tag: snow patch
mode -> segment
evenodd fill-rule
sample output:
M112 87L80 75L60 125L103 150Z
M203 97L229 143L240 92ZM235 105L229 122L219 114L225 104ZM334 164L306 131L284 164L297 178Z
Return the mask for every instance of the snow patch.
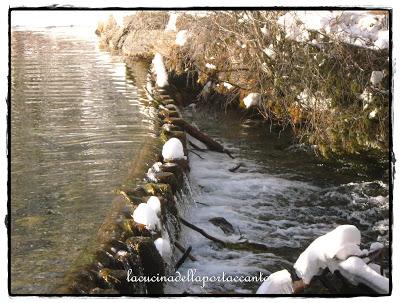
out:
M165 161L166 160L174 160L183 159L185 158L184 153L183 146L180 140L176 138L170 138L164 145L162 151L162 155Z
M155 245L157 249L161 256L164 260L170 258L172 254L172 252L171 247L169 239L157 238L154 242Z
M153 66L152 70L156 75L156 82L158 87L164 87L168 85L168 75L165 68L162 55L158 53L156 53L153 60L152 61Z
M243 99L244 105L245 103L246 108L249 108L253 106L257 106L260 103L261 99L261 95L258 93L250 93Z
M178 14L173 12L170 12L169 15L169 19L165 29L165 31L168 31L173 32L177 30L176 27L176 23L178 16Z
M147 204L156 214L158 217L161 213L161 204L159 198L155 196L151 196L147 201Z
M309 31L318 31L342 42L355 45L360 47L376 49L381 49L388 48L389 44L389 35L388 30L384 27L386 15L374 15L368 12L348 11L291 11L279 17L277 22L285 31L287 38L300 42L308 42L309 38Z
M370 112L368 117L370 118L368 119L374 119L375 118L378 111L378 110L376 107L374 110Z
M153 208L152 208L146 203L140 203L136 209L134 210L133 217L134 221L137 223L145 225L147 229L151 230L155 230L160 229L161 225L160 221L156 213Z
M384 72L382 71L373 71L371 74L370 81L373 85L377 85L381 82L384 77Z
M276 53L275 52L272 44L271 43L268 47L263 50L263 51L266 55L272 59L275 59L276 55Z
M369 250L369 252L372 252L383 249L384 247L384 245L382 243L378 242L375 242L371 243Z
M206 63L205 66L206 68L211 69L216 69L216 66L215 65L210 63Z
M223 86L229 90L233 88L233 85L229 84L231 83L223 82Z
M256 294L292 294L293 292L292 281L290 273L285 269L271 274L267 279L267 280L262 283L261 286L257 289Z
M187 40L188 36L188 31L186 30L182 30L178 32L176 36L175 44L180 46L184 46Z

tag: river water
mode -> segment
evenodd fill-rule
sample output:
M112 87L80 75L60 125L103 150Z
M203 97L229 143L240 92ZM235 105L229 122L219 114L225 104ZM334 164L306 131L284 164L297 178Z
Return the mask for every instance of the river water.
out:
M128 170L142 144L154 134L154 126L145 105L139 100L145 95L141 87L145 80L146 71L145 66L136 65L133 75L127 68L122 59L100 50L92 29L80 31L74 27L61 27L30 30L14 27L12 31L11 50L11 269L11 293L28 294L51 293L84 248L91 242L104 219L114 196L113 191L128 175Z
M187 260L179 271L182 276L217 277L258 276L260 272L266 276L275 271L286 269L293 273L293 265L299 255L315 238L324 234L342 224L354 224L362 231L362 248L368 248L372 241L379 241L388 246L389 191L387 173L388 165L372 169L371 163L357 162L329 163L315 157L313 153L305 150L302 146L292 145L292 139L286 134L270 133L269 125L247 119L241 114L235 113L219 114L211 111L191 110L187 109L185 116L201 129L218 140L235 154L234 161L225 154L192 150L199 155L189 152L191 172L189 176L191 190L185 194L187 202L191 204L182 215L185 219L217 238L227 241L237 242L245 239L271 247L271 251L257 251L249 249L227 249L205 238L193 230L184 227L181 241L187 246L192 246L192 254L199 260L195 262ZM206 283L204 288L200 279L193 283L171 283L169 291L179 293L219 294L226 293L255 293L260 283L211 282ZM220 216L233 225L233 234L225 234L221 228L211 223L210 219ZM308 291L315 294L323 291L320 284ZM234 172L228 171L240 163L243 165ZM189 139L201 146L193 137Z

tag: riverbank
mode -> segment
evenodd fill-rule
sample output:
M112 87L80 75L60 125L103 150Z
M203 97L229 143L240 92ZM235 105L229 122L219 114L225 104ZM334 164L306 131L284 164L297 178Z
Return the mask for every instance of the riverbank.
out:
M388 15L387 11L323 12L321 16L311 13L275 11L218 12L188 12L170 13L165 12L141 12L125 18L124 25L120 26L111 18L106 22L100 24L96 32L99 36L102 44L111 50L130 57L151 60L157 52L162 55L169 75L169 82L178 89L173 92L174 99L183 104L195 103L207 106L217 104L222 108L248 109L280 129L290 129L296 141L307 145L324 158L338 158L351 155L376 159L388 156L390 119L389 104L389 69Z

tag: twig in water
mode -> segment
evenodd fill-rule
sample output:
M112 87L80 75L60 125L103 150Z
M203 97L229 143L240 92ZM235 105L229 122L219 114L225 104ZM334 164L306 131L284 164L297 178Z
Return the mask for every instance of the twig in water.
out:
M198 232L204 236L205 237L213 241L221 244L225 245L227 244L223 241L212 236L208 234L203 230L196 226L192 224L180 217L179 218L179 219L183 224L192 229Z
M231 153L229 150L224 149L224 151L231 159L235 159L235 158Z
M208 149L203 149L199 147L199 146L192 142L193 141L188 140L189 144L190 145L194 148L199 151L202 151L203 152L207 150Z
M175 241L174 244L182 253L185 253L186 250L185 249L179 242ZM196 259L192 254L189 254L188 256L190 260L195 261L197 261L197 257Z
M196 201L194 202L202 205L209 206L211 205L201 202Z
M192 250L192 248L190 245L183 255L178 261L175 266L175 271L177 271L181 265L182 265L189 255L191 250Z
M204 159L204 157L203 157L197 153L192 150L190 150L188 151L198 156L199 158Z

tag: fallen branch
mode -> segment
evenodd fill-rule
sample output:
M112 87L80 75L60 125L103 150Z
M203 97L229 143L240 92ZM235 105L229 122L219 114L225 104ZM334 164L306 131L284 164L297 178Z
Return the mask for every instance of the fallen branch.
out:
M183 255L178 261L175 266L175 271L177 271L181 265L182 265L189 255L191 250L192 250L192 248L190 245Z
M175 241L174 244L183 254L186 250L185 249L179 242ZM188 253L190 254L188 256L191 261L197 261L197 257L196 259L192 254Z
M164 120L169 123L174 125L179 126L184 129L187 133L205 144L210 150L222 153L225 153L232 158L233 158L232 154L227 150L219 143L190 124L184 120L180 118L168 118Z
M192 224L180 217L179 218L179 219L182 223L183 224L188 227L196 231L201 234L208 239L221 244L226 245L226 242L225 242L210 235L205 232L205 231L198 227Z
M179 216L179 220L186 226L196 231L201 234L208 239L220 244L224 245L226 248L240 250L266 251L275 254L281 252L282 247L278 248L269 247L261 243L256 242L252 242L247 240L240 242L226 242L222 240L210 235L200 228L187 221L180 217ZM293 253L293 250L297 252L297 248L285 247L285 251L289 254Z

